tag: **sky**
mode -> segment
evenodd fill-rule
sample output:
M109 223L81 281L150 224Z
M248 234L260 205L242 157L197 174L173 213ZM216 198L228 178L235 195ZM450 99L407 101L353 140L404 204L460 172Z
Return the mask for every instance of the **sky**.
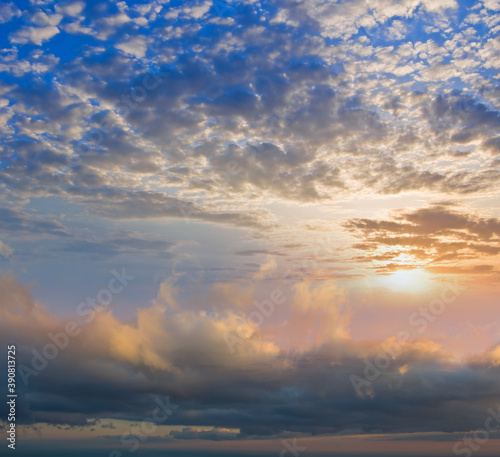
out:
M497 455L500 443L500 326L498 306L500 270L500 1L410 0L218 0L72 1L31 0L0 3L0 342L16 347L16 451L19 455L167 456L410 456ZM6 401L2 401L0 425L4 439L10 426ZM8 364L3 362L0 373L6 384Z

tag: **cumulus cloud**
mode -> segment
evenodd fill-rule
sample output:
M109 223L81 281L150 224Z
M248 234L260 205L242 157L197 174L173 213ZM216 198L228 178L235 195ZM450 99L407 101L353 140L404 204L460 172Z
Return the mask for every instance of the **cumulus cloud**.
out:
M30 42L40 46L46 41L50 40L51 38L59 33L59 29L54 26L48 26L46 27L25 27L19 30L10 37L10 41L13 43L26 44Z
M0 23L5 23L10 21L14 18L18 17L21 15L21 11L12 3L2 3L0 6Z
M116 44L116 48L120 50L129 54L133 55L138 58L142 58L145 56L147 49L147 45L145 37L141 36L136 36L126 41Z
M85 3L81 1L77 1L73 2L62 2L56 5L56 11L69 16L75 17L81 14L85 7Z
M472 429L482 413L482 408L498 396L498 359L495 348L460 365L436 343L423 339L397 343L395 339L375 343L355 343L344 336L318 344L298 353L282 351L256 328L230 354L224 338L225 332L238 330L238 315L231 311L207 313L203 311L161 306L166 295L162 293L153 305L138 310L136 320L124 322L105 309L95 311L95 316L87 324L81 323L81 333L73 337L57 359L29 379L29 395L37 398L19 418L20 423L41 422L65 424L84 424L107 417L133 418L146 414L150 394L170 395L173 403L180 405L174 422L188 427L182 431L170 433L168 439L191 439L226 440L258 435L265 437L287 432L319 434L337 433L355 428L361 432L388 431L392 432L459 431ZM28 290L10 277L0 279L2 340L7 341L16 336L23 361L32 358L30 347L44 347L49 334L57 335L70 320L59 321L33 300ZM372 360L382 353L387 354L389 367L357 393L350 380L351 376L363 377L367 360ZM311 297L303 288L295 297L299 308L321 298L314 291ZM89 401L88 393L97 389L101 396ZM466 396L461 385L465 378L471 387ZM194 430L196 426L215 427L205 432ZM238 435L220 428L240 429ZM446 420L450 414L461 419L451 422ZM387 405L393 404L392 413L387 415ZM475 395L481 385L481 396ZM326 317L318 314L319 322Z
M307 0L294 7L306 14L320 25L323 35L331 38L344 37L349 38L363 28L372 29L376 26L385 23L393 17L412 17L421 6L431 13L440 13L457 7L457 3L453 0L435 2L429 1L382 1L374 4L364 1L342 2L329 2L322 0Z

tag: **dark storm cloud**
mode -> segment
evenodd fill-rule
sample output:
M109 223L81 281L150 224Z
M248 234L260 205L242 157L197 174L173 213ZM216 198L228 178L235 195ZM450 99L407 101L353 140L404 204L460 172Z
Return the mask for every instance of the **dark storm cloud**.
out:
M151 403L150 396L139 391L160 395L169 395L174 403L180 405L173 424L239 428L243 438L247 435L271 435L286 431L319 434L337 433L346 429L358 428L365 433L375 432L396 433L432 431L454 432L471 430L481 421L487 408L494 405L499 393L495 382L499 369L481 366L474 368L442 369L438 360L426 360L429 355L422 354L420 363L411 353L403 356L395 362L395 367L373 383L373 397L358 398L348 378L354 373L362 376L365 365L361 359L340 359L327 353L321 359L303 366L292 357L288 360L294 367L284 371L273 368L273 364L261 363L248 367L259 372L259 377L249 376L243 372L236 374L216 364L209 367L188 363L205 381L181 388L172 373L148 373L147 378L130 390L117 372L112 385L105 380L112 374L107 367L105 377L88 373L82 378L78 376L74 383L62 382L63 374L55 367L51 367L30 384L31 407L34 421L73 424L75 412L84 411L83 417L77 413L79 424L96 417L139 420L147 416ZM206 436L202 434L171 434L174 439L228 439L224 436ZM404 376L398 375L396 369L408 363L412 365L413 371ZM44 413L47 410L69 412L68 417ZM464 395L463 383L468 385L468 394ZM334 360L336 368L327 368ZM97 397L89 393L100 391ZM80 370L79 375L85 375L85 370ZM449 422L450 416L458 419ZM484 392L478 396L472 392ZM58 400L53 396L57 392Z
M224 340L224 332L233 332L238 321L225 314L157 308L153 307L141 309L135 322L123 322L106 312L100 314L90 323L44 368L29 376L27 388L19 381L26 407L19 410L19 423L43 422L77 425L107 418L115 419L142 420L149 415L155 395L169 396L173 404L179 406L169 425L200 426L240 429L239 439L251 436L269 437L286 433L330 434L356 429L361 433L459 432L471 430L481 423L488 408L495 407L499 392L498 346L459 364L451 364L452 356L441 350L436 343L423 339L396 344L394 338L382 343L358 343L345 339L334 339L302 353L290 353L274 350L259 333L239 343L231 354ZM59 334L63 328L42 306L34 304L28 292L11 277L1 279L2 340L16 342L24 367L29 366L34 355L30 347L43 352L49 334ZM374 369L367 363L383 353L390 362L356 391L351 378L365 379ZM171 439L228 439L227 434L210 433L206 436L198 435L187 429ZM125 341L133 341L134 347L123 346ZM19 320L19 309L25 316Z

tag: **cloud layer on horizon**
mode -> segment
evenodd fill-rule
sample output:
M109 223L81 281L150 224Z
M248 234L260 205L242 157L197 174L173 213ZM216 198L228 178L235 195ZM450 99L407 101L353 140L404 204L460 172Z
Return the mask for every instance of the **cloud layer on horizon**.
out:
M89 313L75 317L82 332L70 339L67 346L37 374L24 373L29 383L19 408L19 422L26 424L41 422L75 425L93 424L96 419L117 419L140 420L146 416L153 395L170 396L172 403L179 405L173 425L240 429L239 440L288 433L317 435L339 433L355 429L359 433L455 432L473 430L500 394L497 381L500 364L500 352L498 346L460 362L434 342L423 337L397 342L400 336L377 342L354 342L348 335L349 311L342 306L342 295L332 302L332 290L324 290L329 286L296 285L290 322L301 322L304 328L311 329L311 322L318 322L317 335L324 335L303 350L285 351L272 341L272 327L245 325L246 311L252 305L243 299L240 305L223 303L220 287L209 297L213 307L189 308L178 303L175 281L163 284L153 305L139 309L134 321L121 321L103 306L91 318ZM59 320L33 299L28 290L12 277L2 277L0 281L2 342L16 342L19 360L29 367L34 347L41 353L51 337L63 331L69 319ZM169 438L188 439L198 437L187 432ZM380 360L384 367L377 377L372 368ZM363 381L356 390L352 376ZM241 290L241 284L224 286Z

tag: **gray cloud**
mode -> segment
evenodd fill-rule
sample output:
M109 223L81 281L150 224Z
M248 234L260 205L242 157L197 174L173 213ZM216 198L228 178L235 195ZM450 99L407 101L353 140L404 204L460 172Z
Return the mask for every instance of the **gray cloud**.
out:
M258 332L237 346L234 354L229 353L223 338L225 331L233 331L238 322L227 314L177 310L168 298L166 312L154 306L142 309L136 322L124 322L105 312L84 328L52 364L29 379L29 391L23 394L27 402L26 409L19 411L19 423L45 422L64 424L83 424L106 418L140 420L147 415L153 395L170 396L173 403L179 405L173 424L241 429L238 439L250 436L268 437L285 433L331 434L354 429L362 433L458 432L474 429L484 418L484 412L498 399L498 348L494 347L452 368L447 363L451 356L434 343L423 339L402 343L386 369L368 385L369 396L358 396L350 380L352 374L364 378L367 368L366 360L373 360L390 343L358 343L345 339L333 339L301 353L283 353L272 348ZM32 357L29 347L41 347L48 341L46 334L60 332L62 327L43 307L34 304L28 292L12 278L1 278L2 341L15 341L20 351L19 359L29 361ZM219 440L234 437L215 431L198 435L189 429L171 434L170 438L181 439L201 438ZM121 338L134 342L135 351L121 351ZM167 299L166 289L161 289L157 301ZM19 321L19 308L25 314Z
M43 236L50 235L62 237L69 236L69 232L66 226L59 221L57 216L49 217L22 211L16 208L8 207L2 207L0 210L0 230L10 235L19 236L28 235Z

